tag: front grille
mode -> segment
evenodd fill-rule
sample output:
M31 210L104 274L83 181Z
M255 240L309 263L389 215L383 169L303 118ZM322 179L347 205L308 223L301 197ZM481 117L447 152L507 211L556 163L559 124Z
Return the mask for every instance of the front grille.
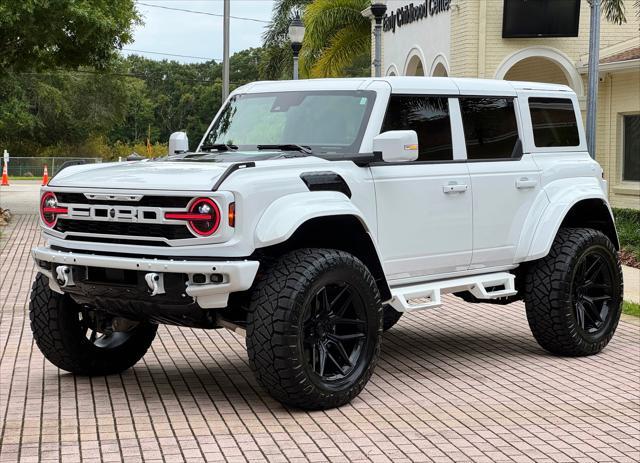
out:
M114 205L139 206L153 207L176 208L186 208L192 197L176 197L154 196L143 196L140 201L121 201L94 199L90 199L81 193L75 193L55 192L59 204L86 204L91 205L95 204Z
M123 222L98 221L84 220L73 220L60 218L57 223L54 229L61 232L127 236L159 238L165 238L171 240L193 238L194 236L185 225L154 224ZM101 238L96 238L97 242Z
M122 238L107 238L103 237L87 236L74 235L68 239L75 241L92 242L108 243L113 244L121 244L139 246L171 246L165 242L161 241L143 240L138 240Z

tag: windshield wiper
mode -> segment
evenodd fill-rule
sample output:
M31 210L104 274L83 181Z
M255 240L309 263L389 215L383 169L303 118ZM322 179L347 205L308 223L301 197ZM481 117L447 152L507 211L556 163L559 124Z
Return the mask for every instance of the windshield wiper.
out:
M201 152L202 151L209 151L213 150L222 151L236 151L238 148L238 146L231 144L205 144L200 147Z
M312 149L308 146L301 145L295 144L263 144L261 145L257 145L257 150L264 150L275 149L283 151L297 151L308 155L313 154Z

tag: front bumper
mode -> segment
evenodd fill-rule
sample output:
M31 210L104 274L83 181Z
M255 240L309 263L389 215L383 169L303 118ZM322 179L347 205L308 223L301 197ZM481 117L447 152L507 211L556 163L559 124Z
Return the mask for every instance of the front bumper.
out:
M138 271L148 274L157 274L160 278L166 273L187 275L185 293L193 298L200 307L205 309L216 308L223 308L227 306L229 294L249 289L252 285L259 267L259 262L251 260L187 260L134 258L98 255L60 251L45 247L40 247L32 249L32 256L36 262L38 270L48 277L51 289L60 293L65 292L58 279L55 271L58 266L67 266L71 268L83 268L92 267L102 269L114 269ZM216 282L210 278L211 274L216 276ZM44 268L42 263L49 263L48 268ZM201 275L205 276L203 284Z

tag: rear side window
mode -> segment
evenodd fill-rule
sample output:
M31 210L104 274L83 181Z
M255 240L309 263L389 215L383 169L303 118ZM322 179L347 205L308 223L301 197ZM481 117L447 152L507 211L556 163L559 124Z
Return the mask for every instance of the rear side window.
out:
M570 99L562 98L529 98L529 105L531 116L535 147L574 147L579 145L579 133L573 104Z
M467 158L471 160L486 160L520 158L522 153L521 146L519 139L513 99L502 97L461 97L460 101L467 153Z
M418 134L419 148L419 154L418 161L430 161L453 160L453 154L448 98L444 97L418 96L397 96L392 95L387 110L383 124L382 131L399 130L413 130Z

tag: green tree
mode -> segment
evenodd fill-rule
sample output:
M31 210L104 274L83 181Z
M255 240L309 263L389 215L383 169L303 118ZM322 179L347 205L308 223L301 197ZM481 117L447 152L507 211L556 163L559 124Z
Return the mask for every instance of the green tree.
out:
M74 69L80 66L89 66L99 69L105 68L112 60L119 49L132 40L133 27L141 21L136 9L134 0L0 0L0 72L68 68Z
M273 80L284 79L290 79L292 76L293 60L293 55L288 36L288 30L292 16L295 11L301 11L313 0L275 0L272 15L272 20L265 30L263 37L263 59L260 66L260 78Z
M306 77L345 76L345 77L370 75L370 25L368 20L361 15L361 11L370 4L370 0L277 0L274 4L272 19L264 34L264 53L260 71L261 77L268 79L290 79L293 65L292 52L288 36L288 29L294 11L302 11L306 30L301 57L301 75Z
M306 30L301 56L302 67L313 77L333 77L344 76L347 69L353 66L354 62L361 60L365 57L370 63L371 37L371 25L370 20L364 17L361 12L371 4L370 0L317 0L308 5L304 12L304 19Z

